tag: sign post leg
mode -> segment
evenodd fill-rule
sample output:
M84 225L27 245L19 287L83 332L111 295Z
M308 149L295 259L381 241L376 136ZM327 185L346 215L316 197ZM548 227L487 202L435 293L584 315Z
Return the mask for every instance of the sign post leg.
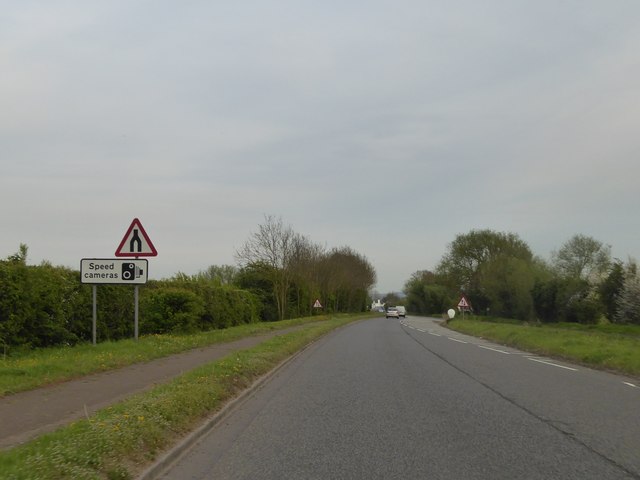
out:
M134 300L135 304L134 319L134 336L136 341L138 341L139 332L138 315L139 310L138 306L139 296L139 288L137 284L134 288Z
M97 326L97 285L94 284L92 287L93 299L93 310L92 333L92 342L93 346L96 346Z

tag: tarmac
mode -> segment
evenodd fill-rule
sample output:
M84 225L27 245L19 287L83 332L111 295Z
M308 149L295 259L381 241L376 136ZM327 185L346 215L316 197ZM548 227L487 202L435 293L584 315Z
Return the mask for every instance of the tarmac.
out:
M121 401L128 397L151 389L201 365L221 359L234 351L251 348L271 338L302 328L299 326L241 339L236 341L196 349L155 360L97 374L85 376L77 379L2 397L0 401L0 449L9 449L82 418L86 418L96 411Z

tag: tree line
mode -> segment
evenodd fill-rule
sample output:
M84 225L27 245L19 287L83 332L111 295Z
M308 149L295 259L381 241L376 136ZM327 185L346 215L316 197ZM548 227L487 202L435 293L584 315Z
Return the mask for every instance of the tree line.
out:
M439 314L456 305L462 293L470 300L474 313L529 321L593 323L604 321L619 323L640 323L640 281L636 261L630 258L625 262L611 257L611 247L591 237L580 234L574 235L546 260L534 255L526 242L515 234L484 229L458 235L451 243L434 271L424 270L416 271L404 285L407 307L416 313Z
M151 280L140 289L139 326L141 334L190 332L208 330L261 321L268 321L312 315L318 310L313 307L316 299L322 303L324 312L354 312L366 310L368 302L368 290L376 281L375 271L366 258L348 247L325 249L272 216L266 216L265 221L236 254L237 265L213 265L194 275L179 273L169 279ZM44 262L36 266L27 264L28 246L20 245L18 252L0 261L0 344L6 347L44 347L92 341L92 286L80 283L80 271ZM97 336L100 341L131 338L133 334L134 303L132 286L103 284L97 287Z
M313 314L315 300L319 300L326 312L356 312L368 310L369 290L376 282L376 271L367 258L347 246L328 249L293 230L291 226L284 225L282 219L265 215L265 220L236 253L236 259L239 265L238 285L255 292L262 298L269 315L282 319Z

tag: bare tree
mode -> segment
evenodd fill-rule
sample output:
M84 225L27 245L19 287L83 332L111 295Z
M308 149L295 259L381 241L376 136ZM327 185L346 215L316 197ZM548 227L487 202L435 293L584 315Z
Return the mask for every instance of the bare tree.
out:
M268 266L271 273L271 280L273 284L273 292L278 310L279 318L284 320L287 310L288 293L294 275L292 265L299 237L290 226L285 226L281 218L277 218L271 215L265 215L265 222L258 226L258 231L251 234L241 249L236 252L236 258L242 267L257 264L262 264Z
M305 236L298 235L295 241L294 252L291 264L296 291L297 309L300 314L304 314L311 315L313 308L312 303L314 299L318 299L321 295L320 278L320 272L319 268L321 260L325 254L325 248L321 245L314 243Z

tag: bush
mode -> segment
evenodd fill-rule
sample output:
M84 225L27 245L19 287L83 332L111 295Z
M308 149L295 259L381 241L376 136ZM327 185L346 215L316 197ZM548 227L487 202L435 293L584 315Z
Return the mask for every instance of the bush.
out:
M221 285L217 282L200 277L195 278L180 276L171 280L151 283L149 291L168 289L177 289L195 296L199 302L198 309L191 312L198 318L188 327L202 330L219 329L259 321L258 312L259 305L257 299L249 292L225 285ZM147 293L156 301L161 300L152 293ZM158 310L158 306L149 305L144 307ZM149 302L153 301L150 297Z
M198 282L194 287L205 302L205 311L201 321L201 329L222 328L226 328L243 324L253 323L259 321L258 312L258 303L256 298L249 292L229 286L218 286L202 282Z
M157 333L184 333L196 331L204 310L204 302L195 293L188 290L169 286L150 290L148 294L144 295L141 301L140 330L142 334Z
M532 290L532 294L535 310L539 319L544 322L572 322L585 324L596 323L604 313L604 307L599 298L595 296L593 290L586 281L578 279L560 278L554 278L547 281L536 282Z
M81 284L79 271L43 263L37 266L26 265L27 246L21 245L20 252L0 261L0 344L9 347L39 348L65 344L69 345L92 339L92 285ZM222 328L258 321L261 306L259 298L247 291L229 286L221 286L219 282L211 279L180 275L171 280L151 281L140 289L140 329L142 333L188 332ZM132 337L134 332L134 291L131 285L105 285L97 285L97 337L99 341L124 339Z
M603 314L603 307L600 301L590 296L582 298L575 298L570 301L565 314L565 320L568 322L572 322L584 324L595 324Z
M28 266L23 260L14 258L6 261L0 261L0 336L6 345L21 345L35 347L43 347L65 343L69 344L77 342L78 338L66 325L66 300L71 289L73 274L70 270L44 264L38 267Z

